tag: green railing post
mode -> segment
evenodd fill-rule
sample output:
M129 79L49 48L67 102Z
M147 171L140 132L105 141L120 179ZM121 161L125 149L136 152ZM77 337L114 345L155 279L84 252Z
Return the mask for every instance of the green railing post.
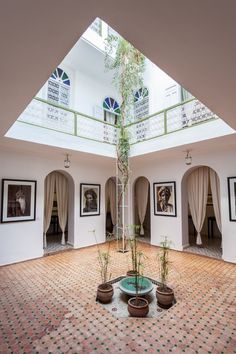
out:
M167 134L167 110L164 110L164 134Z
M74 115L74 135L77 136L77 116L75 112Z

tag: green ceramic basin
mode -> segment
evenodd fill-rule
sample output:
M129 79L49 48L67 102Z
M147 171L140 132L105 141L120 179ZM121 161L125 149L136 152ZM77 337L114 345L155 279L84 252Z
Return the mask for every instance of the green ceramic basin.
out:
M119 287L121 291L128 295L133 296L131 295L136 295L135 278L136 277L124 277L120 282ZM139 277L138 280L138 295L145 295L152 291L153 287L153 283L148 279L144 277Z

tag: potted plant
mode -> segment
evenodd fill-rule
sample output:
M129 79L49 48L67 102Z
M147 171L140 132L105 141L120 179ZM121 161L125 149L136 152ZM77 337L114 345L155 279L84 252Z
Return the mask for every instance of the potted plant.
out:
M170 263L169 258L170 240L169 242L166 236L164 239L160 244L161 249L158 255L159 265L160 280L160 284L161 285L157 286L156 293L157 301L160 306L160 307L167 308L171 307L173 303L174 297L174 291L168 286L167 285L167 278L168 278Z
M144 279L143 274L143 260L145 257L143 253L143 252L137 250L137 245L135 242L134 268L135 273L134 277L129 278L134 282L135 293L135 297L131 297L128 301L128 310L129 314L133 317L144 317L148 314L149 310L149 304L147 300L143 297L140 296L140 293L143 288L143 283Z
M100 268L101 281L103 281L98 285L97 292L97 297L96 299L100 302L104 304L111 302L114 292L113 286L109 282L109 281L111 277L111 273L109 273L109 268L111 256L110 255L110 239L107 243L107 249L104 251L101 250L98 244L95 233L95 230L93 230L94 236L96 241L98 254L98 261Z

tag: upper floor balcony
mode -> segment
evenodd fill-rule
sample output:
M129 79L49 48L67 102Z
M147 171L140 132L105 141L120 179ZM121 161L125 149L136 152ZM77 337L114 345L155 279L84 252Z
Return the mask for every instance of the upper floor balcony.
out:
M119 133L119 128L115 125L104 121L102 116L98 119L73 110L52 103L35 97L32 101L10 129L6 136L22 140L54 146L101 155L112 157L116 158L116 144ZM234 133L232 129L204 105L196 99L191 100L175 105L127 125L126 126L130 139L131 148L130 157L134 156L200 141Z

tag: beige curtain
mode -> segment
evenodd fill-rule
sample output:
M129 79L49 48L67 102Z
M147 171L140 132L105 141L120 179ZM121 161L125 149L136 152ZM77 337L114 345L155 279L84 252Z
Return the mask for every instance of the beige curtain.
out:
M45 181L44 200L44 234L43 245L45 249L47 247L47 243L46 234L48 229L50 225L51 217L52 212L54 195L55 187L55 173L51 173L46 177Z
M112 178L110 178L107 183L107 191L108 199L110 202L110 206L111 218L113 226L115 226L117 221L116 220L116 184L114 179Z
M208 182L209 180L208 175L208 171L209 171L208 167L201 167L196 170L189 175L188 180L188 186L187 184L188 192L188 199L193 222L195 227L197 231L197 237L196 244L201 246L202 242L200 232L202 228L205 217L208 192Z
M62 235L61 244L65 246L65 229L67 221L68 213L68 183L67 178L63 175L59 173L56 173L56 192L57 196L58 214L59 224L62 231Z
M138 215L140 222L140 235L144 235L144 230L143 225L146 213L147 207L148 198L149 184L148 180L144 177L139 177L135 185L135 192L136 200Z
M210 182L212 194L213 206L216 220L218 228L219 228L220 232L222 232L221 215L220 204L220 184L219 179L216 173L216 172L211 169L210 170Z

